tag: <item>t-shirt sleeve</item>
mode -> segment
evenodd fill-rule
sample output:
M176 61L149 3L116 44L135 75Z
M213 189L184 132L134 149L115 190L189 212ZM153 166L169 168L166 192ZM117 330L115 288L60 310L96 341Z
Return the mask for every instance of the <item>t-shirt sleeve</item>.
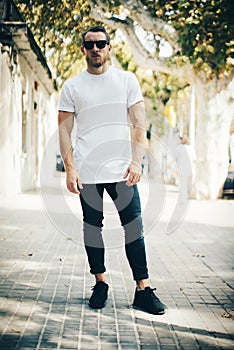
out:
M60 111L71 112L75 113L75 107L71 92L68 85L65 83L62 88L61 92L60 93L58 105L58 110Z
M127 104L128 108L129 108L136 103L143 101L145 101L144 100L139 83L136 77L133 73L129 73L128 86L128 97Z

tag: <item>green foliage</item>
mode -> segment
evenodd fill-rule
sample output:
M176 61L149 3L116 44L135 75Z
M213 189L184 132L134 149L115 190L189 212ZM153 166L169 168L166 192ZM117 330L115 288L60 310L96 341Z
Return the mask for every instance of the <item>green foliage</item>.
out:
M179 43L181 47L181 52L175 53L172 62L177 65L183 64L185 58L189 59L196 69L202 70L206 72L207 78L211 78L215 75L221 77L222 73L232 69L234 60L234 0L142 0L142 2L150 13L153 18L160 18L174 27L179 35ZM24 15L35 37L43 51L50 60L52 64L58 82L63 82L69 75L74 66L80 66L77 62L81 60L80 45L81 33L87 29L90 25L99 24L90 18L90 8L87 0L14 0ZM120 0L108 0L103 2L109 9L110 17L119 14L123 8L125 2ZM132 63L125 61L125 70Z
M81 67L78 63L82 58L82 55L80 50L81 38L81 33L94 23L89 17L89 13L90 9L87 1L77 0L75 2L72 0L17 0L16 2L40 47L50 63L58 84L59 85L70 76L75 66Z
M144 1L148 6L152 15L162 19L171 24L176 29L179 34L179 41L182 51L180 54L187 56L196 69L204 69L210 79L215 73L216 76L233 66L234 54L234 0L228 0L156 0L154 1Z

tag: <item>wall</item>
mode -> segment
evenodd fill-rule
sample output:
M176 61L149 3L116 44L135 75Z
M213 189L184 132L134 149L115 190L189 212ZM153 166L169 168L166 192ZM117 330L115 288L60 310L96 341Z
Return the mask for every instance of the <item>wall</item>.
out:
M40 165L45 147L56 128L56 92L49 93L34 69L27 62L24 57L19 54L14 60L10 59L10 52L0 44L0 121L1 125L0 132L0 159L1 163L0 194L4 196L10 196L23 191L33 190L38 187L39 183Z

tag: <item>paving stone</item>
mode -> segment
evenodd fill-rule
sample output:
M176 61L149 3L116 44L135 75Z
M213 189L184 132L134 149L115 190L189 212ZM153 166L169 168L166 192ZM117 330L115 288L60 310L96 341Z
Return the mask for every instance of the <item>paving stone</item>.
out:
M0 247L0 350L7 350L46 350L50 349L107 350L182 350L233 349L233 280L232 267L233 245L233 226L220 218L220 225L213 224L212 212L218 208L226 219L234 210L234 201L217 201L191 202L190 212L176 232L171 235L166 235L165 230L166 220L154 225L151 230L147 230L152 218L145 210L143 214L146 228L146 240L150 277L150 285L157 288L156 293L168 307L164 316L151 315L131 308L135 287L119 237L110 230L103 232L104 238L110 246L106 251L107 279L110 286L109 297L106 307L101 310L92 310L87 306L94 280L90 274L83 245L65 237L49 219L42 205L39 193L30 193L17 196L14 200L0 200L0 209L5 221L0 220L0 240L2 236ZM55 220L70 222L71 214L63 215L54 213ZM106 224L110 226L116 221L113 215L106 220ZM169 193L171 207L175 202L175 193ZM229 312L232 318L221 317ZM59 196L55 190L54 197ZM10 227L18 227L14 231ZM81 234L77 228L77 236Z

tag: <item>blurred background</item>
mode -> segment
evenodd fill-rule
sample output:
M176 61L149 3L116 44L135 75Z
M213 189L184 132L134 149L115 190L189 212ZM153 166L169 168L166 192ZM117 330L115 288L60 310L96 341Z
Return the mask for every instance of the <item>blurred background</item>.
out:
M64 81L85 69L85 62L80 50L82 33L92 25L103 24L111 34L112 42L111 64L119 68L134 72L139 80L145 99L147 118L146 134L148 144L142 167L144 173L153 180L162 175L166 184L178 185L179 168L178 145L185 145L192 173L190 197L196 199L232 198L234 191L234 69L234 2L230 0L183 0L179 1L169 0L140 1L62 0L0 0L0 118L1 122L0 135L0 159L1 163L0 194L6 197L40 187L40 170L43 163L47 170L48 187L56 186L64 170L59 150L57 132L57 102L60 89Z

